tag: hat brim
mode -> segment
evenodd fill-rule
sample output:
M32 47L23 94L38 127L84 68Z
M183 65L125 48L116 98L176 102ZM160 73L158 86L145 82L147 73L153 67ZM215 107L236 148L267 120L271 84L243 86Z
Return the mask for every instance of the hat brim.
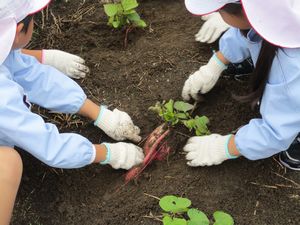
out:
M199 16L209 14L214 12L217 11L223 7L224 7L225 3L221 3L220 1L202 0L185 0L185 5L188 11L193 14Z
M300 46L299 29L300 31L300 1L285 1L263 0L265 1L257 0L241 0L246 15L248 20L257 33L267 41L274 45L281 47L292 48L299 48ZM276 16L274 16L274 12L276 12Z
M0 23L0 29L2 32L0 36L0 43L6 43L0 45L0 53L1 51L0 58L0 65L1 65L8 55L11 49L15 37L16 29L16 25L17 25L14 19L10 18L7 18L7 19L2 22L4 23Z
M34 14L42 10L48 6L50 4L51 0L36 0L31 2L33 2L33 3L29 13L27 14L30 15Z
M51 0L31 0L28 8L24 9L24 14L21 18L17 18L9 17L1 21L0 26L1 33L0 38L0 43L6 43L0 45L0 53L1 51L0 58L0 65L3 63L11 50L15 38L17 23L18 22L24 18L25 16L34 14L42 10L46 7L47 7Z

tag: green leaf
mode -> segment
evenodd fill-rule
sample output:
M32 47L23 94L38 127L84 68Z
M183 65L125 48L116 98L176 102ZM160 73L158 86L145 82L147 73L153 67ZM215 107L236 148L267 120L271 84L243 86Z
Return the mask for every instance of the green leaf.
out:
M172 121L176 119L174 113L169 111L167 111L163 113L163 119L167 122L168 122Z
M179 111L184 112L185 112L189 111L194 108L194 106L188 103L181 101L176 101L174 104L174 108Z
M120 15L124 14L124 10L121 4L122 3L115 3L117 6L119 16Z
M135 12L136 13L128 14L127 16L130 21L136 21L140 20L140 18L139 14Z
M195 119L195 127L194 127L196 131L196 135L200 136L201 135L209 134L209 131L207 125L209 121L207 117L205 116L201 116L203 117L196 116Z
M138 27L144 28L148 26L147 25L145 21L141 19L137 21L135 21L135 25Z
M127 15L131 14L136 13L136 10L132 9L130 10L122 12L124 13L122 14Z
M198 210L194 208L190 209L189 209L187 213L190 219L188 222L188 225L209 225L209 220L205 214L201 211Z
M180 119L188 119L188 118L187 114L183 113L176 113L175 116Z
M176 125L179 121L179 119L174 117L170 122L171 122L172 126Z
M170 99L165 105L164 103L164 107L165 107L167 111L172 112L174 111L173 104L174 106L174 100Z
M120 21L116 20L118 21L114 21L112 24L114 28L119 28L120 24Z
M191 120L184 121L183 124L191 131L195 126L195 120L193 119L189 119Z
M171 225L173 221L171 217L168 215L167 215L163 217L163 225Z
M208 125L209 121L208 117L204 116L198 117L200 116L196 116L196 118L194 119L199 120L197 119L201 120L202 123L206 125L207 123Z
M121 4L122 4L124 10L126 11L136 8L138 5L137 0L121 0Z
M164 197L160 199L159 204L162 209L167 212L177 213L180 212L186 212L191 204L191 202L189 199L185 198L178 197L171 195L167 196L164 196Z
M215 222L213 225L234 225L234 221L231 215L228 214L224 212L220 211L215 211L213 215Z
M177 218L173 218L173 219L168 215L164 217L163 220L163 225L187 225L187 221L185 219Z
M169 225L187 225L187 221L184 219L178 218L174 218L172 223Z
M111 25L112 25L114 21L114 17L109 17L108 24Z
M118 8L117 4L105 4L104 6L104 10L106 14L110 17L111 17L117 14L118 10Z

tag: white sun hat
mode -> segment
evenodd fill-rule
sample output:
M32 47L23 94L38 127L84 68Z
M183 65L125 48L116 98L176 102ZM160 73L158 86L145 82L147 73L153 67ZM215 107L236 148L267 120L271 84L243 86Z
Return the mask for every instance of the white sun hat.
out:
M300 48L300 0L241 0L246 15L251 25L259 35L269 42L280 47L293 48ZM186 7L192 14L199 15L208 14L220 10L225 4L239 2L235 0L185 0Z
M292 48L299 48L300 46L300 0L242 0L243 7L247 17L251 25L264 39L273 44L281 47Z
M38 12L44 8L49 4L51 0L0 0L0 66L8 55L11 49L15 36L17 23L24 19L27 16Z

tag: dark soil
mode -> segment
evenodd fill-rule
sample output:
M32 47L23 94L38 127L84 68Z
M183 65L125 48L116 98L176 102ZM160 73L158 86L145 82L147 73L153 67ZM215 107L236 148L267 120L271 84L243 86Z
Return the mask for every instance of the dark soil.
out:
M21 225L79 224L90 225L161 224L160 222L143 217L152 214L158 216L161 212L156 199L149 197L144 193L160 197L171 194L188 197L196 207L208 214L210 218L214 211L223 210L231 214L238 225L300 225L300 178L299 173L284 170L276 161L276 157L257 161L249 161L244 158L225 162L221 165L201 168L191 168L187 166L181 150L187 139L182 133L192 136L186 129L180 128L170 139L174 152L167 161L157 162L147 168L136 184L131 183L115 192L124 182L124 170L114 170L108 166L92 165L82 169L66 170L53 169L43 164L26 153L21 151L24 163L24 173L16 203L12 224ZM210 58L212 46L196 43L193 36L201 26L201 18L194 17L186 12L183 1L177 0L140 0L139 12L149 25L145 30L135 30L130 33L127 50L123 48L124 32L114 30L106 25L107 20L98 1L86 0L72 0L67 3L57 1L52 4L48 12L44 12L44 20L37 20L38 32L30 48L56 48L80 55L86 60L91 72L87 78L79 82L89 97L95 102L108 105L112 110L115 106L129 113L140 128L144 137L162 122L147 109L158 101L172 99L181 100L181 90L185 80L189 74L196 70ZM259 113L250 110L249 105L238 103L231 97L232 93L241 94L245 92L246 85L235 80L222 78L211 92L205 97L206 101L200 104L196 113L210 117L210 130L214 133L226 134L245 124ZM65 120L52 116L52 120L58 124L62 131L79 132L95 143L110 140L89 121L79 118L82 123L78 128Z

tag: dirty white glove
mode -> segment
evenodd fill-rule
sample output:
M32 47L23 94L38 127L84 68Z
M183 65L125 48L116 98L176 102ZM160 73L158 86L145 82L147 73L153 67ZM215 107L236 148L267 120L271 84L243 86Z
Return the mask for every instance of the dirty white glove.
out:
M221 15L217 12L200 17L204 21L205 21L199 31L195 36L195 40L200 42L207 43L212 43L216 41L221 35L221 34L231 27L222 19Z
M101 106L101 108L98 117L94 123L94 125L99 127L101 129L109 136L114 139L118 141L122 141L123 140L128 139L135 142L139 142L142 138L138 135L140 134L140 129L136 126L133 123L129 115L126 113L117 109L112 110L114 111L108 110L105 106Z
M121 142L116 143L112 144L106 143L102 143L106 146L107 152L107 153L105 161L100 162L100 164L109 164L115 169L125 169L127 170L138 164L142 163L142 162L144 158L143 150L139 147L133 144Z
M77 79L84 78L89 71L88 67L84 65L85 61L80 57L63 51L57 50L42 50L42 63L48 65L52 66L59 70L70 77L73 78Z
M204 136L200 137L196 136L189 139L183 150L187 152L186 159L188 160L187 164L192 167L217 165L228 159L238 158L229 154L228 149L228 143L231 135L224 136L217 134L210 134L212 135Z
M220 61L216 56L215 54L214 54L206 65L200 67L200 69L189 76L189 77L185 82L182 92L182 96L184 100L188 101L191 97L195 100L199 100L198 91L202 94L204 94L211 90L216 83L219 78L221 74L227 67L227 66Z

